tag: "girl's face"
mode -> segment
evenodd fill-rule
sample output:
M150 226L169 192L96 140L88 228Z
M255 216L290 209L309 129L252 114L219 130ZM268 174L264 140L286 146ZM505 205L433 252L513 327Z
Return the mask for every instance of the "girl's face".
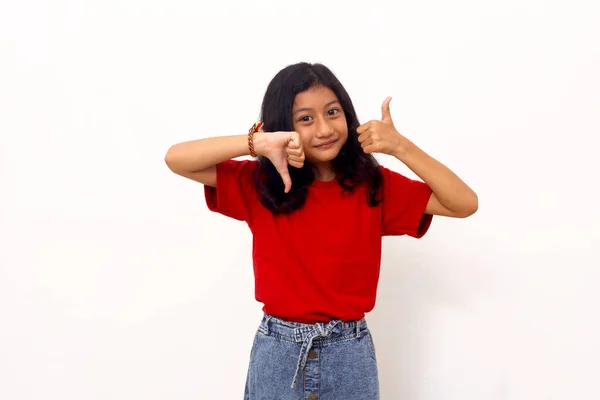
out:
M296 95L292 111L293 128L299 135L302 142L306 160L316 167L329 167L331 161L337 156L348 137L348 129L344 111L336 96L332 90L326 87L318 86L309 89Z

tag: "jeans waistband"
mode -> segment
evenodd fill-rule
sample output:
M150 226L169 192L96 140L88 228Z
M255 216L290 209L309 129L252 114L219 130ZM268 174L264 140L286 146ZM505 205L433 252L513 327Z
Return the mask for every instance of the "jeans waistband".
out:
M327 323L319 322L315 324L307 324L296 322L285 321L272 315L264 314L259 327L259 331L266 335L271 335L283 340L286 340L302 344L295 374L292 383L292 389L296 386L298 376L305 367L309 353L314 341L316 340L322 343L329 343L361 336L368 329L365 318L354 321L345 321L334 319Z

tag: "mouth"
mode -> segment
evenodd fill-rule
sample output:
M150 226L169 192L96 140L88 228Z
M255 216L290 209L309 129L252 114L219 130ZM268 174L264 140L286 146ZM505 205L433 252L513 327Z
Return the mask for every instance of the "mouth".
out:
M320 149L324 149L332 147L338 140L339 139L334 139L320 144L313 147Z

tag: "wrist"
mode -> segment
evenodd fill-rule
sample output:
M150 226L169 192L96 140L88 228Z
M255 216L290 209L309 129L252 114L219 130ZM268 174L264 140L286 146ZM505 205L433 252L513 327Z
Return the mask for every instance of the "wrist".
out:
M252 157L255 157L260 155L256 153L254 141L254 137L257 133L261 132L261 129L263 125L263 121L257 121L249 130L247 136L247 141L249 153Z
M265 149L267 148L266 143L265 133L261 131L258 131L253 134L252 140L254 153L258 156L264 156Z
M393 153L393 157L394 156L401 161L402 161L412 152L413 152L416 146L411 142L407 139L403 137L401 137Z

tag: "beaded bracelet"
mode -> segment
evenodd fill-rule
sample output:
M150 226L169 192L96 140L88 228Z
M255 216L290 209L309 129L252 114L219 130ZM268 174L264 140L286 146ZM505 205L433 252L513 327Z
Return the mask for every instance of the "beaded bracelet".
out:
M261 130L263 123L262 121L258 121L249 129L248 136L248 146L250 151L250 155L253 157L257 156L254 150L253 139L254 133L258 132Z

